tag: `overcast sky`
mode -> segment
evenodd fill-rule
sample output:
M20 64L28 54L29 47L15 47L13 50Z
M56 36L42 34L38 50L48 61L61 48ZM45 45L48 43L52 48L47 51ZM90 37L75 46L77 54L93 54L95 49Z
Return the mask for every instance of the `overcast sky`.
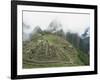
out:
M89 28L90 26L89 27L90 23L90 15L88 14L84 14L70 13L55 13L41 12L33 12L23 11L23 22L27 25L29 25L31 30L30 31L36 27L37 25L40 26L41 29L43 30L47 28L51 21L56 20L62 24L64 32L70 31L75 33L82 34L88 26Z

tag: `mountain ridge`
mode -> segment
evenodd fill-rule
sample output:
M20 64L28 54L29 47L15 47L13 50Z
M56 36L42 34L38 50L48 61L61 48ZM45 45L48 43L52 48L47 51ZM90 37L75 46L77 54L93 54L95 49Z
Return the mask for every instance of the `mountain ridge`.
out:
M54 34L50 33L46 34L38 34L36 35L37 38L34 38L35 36L30 40L32 41L27 42L27 44L23 46L23 68L31 68L46 67L53 67L57 66L55 67L64 66L81 66L85 64L80 60L80 59L78 55L79 55L78 51L74 48L72 44L60 37ZM38 35L38 37L37 36Z

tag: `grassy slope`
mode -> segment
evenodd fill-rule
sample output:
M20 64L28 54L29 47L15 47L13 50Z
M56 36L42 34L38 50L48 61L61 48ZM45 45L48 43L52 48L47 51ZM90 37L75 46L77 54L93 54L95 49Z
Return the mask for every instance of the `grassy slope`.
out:
M84 61L85 57L89 58L87 56L87 55L84 56L82 52L80 52L73 47L69 42L55 35L51 34L44 34L44 35L36 37L37 38L31 39L33 40L27 43L27 44L23 46L23 68L32 68L47 67L59 67L64 66L62 67L67 66L78 66L85 65L86 62L87 64L88 59ZM47 54L46 51L47 49L48 51L47 46L42 46L42 49L41 46L43 44L39 44L38 40L41 40L45 42L46 41L48 41L48 43L45 43L49 45L48 49L49 47L49 50ZM40 45L37 45L38 44Z

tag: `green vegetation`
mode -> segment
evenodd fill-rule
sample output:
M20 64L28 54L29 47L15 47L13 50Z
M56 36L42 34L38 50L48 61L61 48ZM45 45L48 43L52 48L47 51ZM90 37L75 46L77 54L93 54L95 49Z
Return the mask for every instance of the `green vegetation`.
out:
M89 65L89 34L89 29L88 27L80 37L78 34L79 33L65 32L64 32L62 27L63 27L61 23L54 20L47 26L47 29L42 30L40 26L36 25L38 26L34 27L33 31L30 33L25 32L30 27L24 24L23 27L23 55L22 53L23 68L36 68L53 67L59 67L76 66L80 66ZM25 28L26 30L24 30Z
M79 54L80 55L78 55L80 59L85 65L89 65L89 54L83 53L82 51L78 50Z
M82 51L78 50L70 43L66 40L62 38L61 37L51 33L42 33L40 34L41 33L34 35L30 41L23 41L23 68L32 68L47 67L59 67L74 66L79 66L88 65L89 63L88 57L89 57L88 55L83 53Z

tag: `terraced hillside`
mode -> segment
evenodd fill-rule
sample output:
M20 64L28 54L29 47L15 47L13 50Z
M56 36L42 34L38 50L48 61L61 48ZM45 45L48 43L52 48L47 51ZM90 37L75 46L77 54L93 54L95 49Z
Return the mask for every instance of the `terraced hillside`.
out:
M80 55L80 54L69 42L62 38L56 35L52 34L48 33L50 34L38 34L32 38L32 40L27 42L23 42L23 68L32 68L47 67L59 67L64 66L62 67L67 66L80 66L85 65L84 62L84 60L83 62L79 55Z

